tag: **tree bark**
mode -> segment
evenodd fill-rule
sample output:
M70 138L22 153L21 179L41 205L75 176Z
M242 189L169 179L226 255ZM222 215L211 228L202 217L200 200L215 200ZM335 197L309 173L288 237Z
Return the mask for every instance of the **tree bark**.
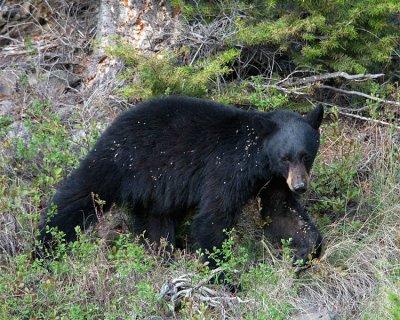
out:
M166 1L146 0L101 0L97 26L97 32L96 39L99 47L93 57L93 61L89 69L89 75L86 83L89 90L93 92L93 87L98 87L103 94L110 93L116 86L121 85L116 80L116 75L123 67L122 63L113 57L108 56L106 48L114 44L116 38L122 39L134 47L145 53L156 52L165 48L173 47L176 41L176 37L179 31L179 14L173 11Z

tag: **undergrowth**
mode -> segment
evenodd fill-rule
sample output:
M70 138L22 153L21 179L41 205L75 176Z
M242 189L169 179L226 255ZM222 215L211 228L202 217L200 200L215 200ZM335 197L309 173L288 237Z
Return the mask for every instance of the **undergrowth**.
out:
M145 55L139 52L127 44L117 39L116 44L108 48L109 54L122 59L125 63L127 68L120 76L129 83L120 89L120 93L124 98L147 99L156 96L175 94L185 95L197 97L203 97L207 95L211 89L216 87L216 83L220 77L230 73L232 70L229 66L239 54L239 50L231 49L227 50L218 54L211 59L204 59L193 64L185 65L179 65L177 54L172 52L166 51L156 55Z
M0 193L3 218L11 215L13 223L3 224L4 233L1 238L0 297L3 302L0 308L0 319L87 319L146 318L157 315L166 317L197 318L222 317L257 319L287 319L304 311L312 312L317 306L346 317L353 313L364 319L396 319L398 312L400 269L398 240L399 216L399 170L397 136L389 130L361 128L366 136L356 137L350 134L351 127L335 122L324 125L321 152L315 165L310 197L311 209L324 233L326 249L320 260L313 263L310 269L298 275L291 264L290 238L283 242L283 255L279 256L266 240L254 236L255 225L248 224L230 235L223 247L212 254L228 280L241 286L238 297L246 302L235 305L225 304L212 308L205 303L199 305L191 303L190 299L182 302L180 311L159 296L160 290L165 281L189 272L195 281L209 278L210 271L202 265L197 255L177 250L172 260L163 252L151 250L130 235L124 233L110 243L93 235L79 232L79 241L59 246L54 259L33 260L31 256L39 217L57 182L76 165L78 157L86 153L98 135L96 127L88 128L87 135L81 135L79 140L69 139L71 132L81 127L80 122L68 123L53 114L51 102L35 100L24 122L26 140L7 134L2 136L3 147L1 166L2 175ZM224 284L209 284L218 292L224 293ZM9 130L10 122L6 120L1 127L5 133Z

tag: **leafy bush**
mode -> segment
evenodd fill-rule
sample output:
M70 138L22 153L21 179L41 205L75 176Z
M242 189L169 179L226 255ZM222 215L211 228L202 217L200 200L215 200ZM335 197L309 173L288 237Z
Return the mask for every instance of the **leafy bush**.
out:
M348 211L348 206L355 205L359 200L362 193L362 189L359 180L359 174L358 169L362 158L361 147L357 140L346 141L344 137L344 133L338 130L338 121L332 123L327 125L323 125L322 144L328 143L341 144L335 146L335 154L329 149L325 149L326 154L319 154L316 159L312 171L312 178L310 184L313 202L311 209L314 212L340 215Z
M248 254L245 247L240 246L235 249L235 241L234 230L229 231L225 231L228 237L222 244L221 248L214 248L212 252L209 255L210 259L214 260L217 266L221 268L223 272L224 276L227 281L232 283L235 282L234 280L238 279L238 275L239 271L243 268L248 259Z
M200 97L204 97L212 89L216 87L215 83L219 77L232 72L229 66L238 55L239 51L234 49L230 49L220 53L211 58L198 61L192 65L180 65L176 54L166 51L158 55L146 56L137 52L135 49L117 40L117 45L108 48L109 53L122 59L128 67L122 76L126 79L131 80L129 85L123 87L120 91L123 96L127 98L133 97L137 99L145 99L156 96L175 94L179 94Z
M360 195L361 189L357 182L357 167L358 159L357 155L349 155L351 156L339 158L328 164L317 161L314 167L315 178L311 182L311 187L315 194L315 198L319 200L314 204L313 209L322 212L330 212L341 213L345 212L348 204L356 201Z
M390 313L394 320L395 319L400 319L400 297L394 293L390 293L389 295L390 307L389 306Z
M252 105L264 110L280 107L294 107L298 110L307 111L310 107L309 99L328 103L328 105L359 105L364 106L367 101L367 107L353 112L362 113L375 119L384 119L393 123L397 108L393 105L382 109L382 102L370 101L360 96L337 94L326 88L322 89L315 83L311 86L302 88L302 94L273 90L273 84L290 77L301 77L315 74L338 71L353 73L385 73L388 79L398 79L398 51L400 39L400 26L399 21L400 3L394 0L308 1L298 0L292 1L260 0L254 1L238 0L226 0L221 2L195 1L174 0L173 5L176 10L180 10L187 19L188 29L193 27L195 33L204 29L195 29L198 24L205 25L204 30L221 22L226 23L226 17L230 18L229 29L218 44L208 50L206 56L211 52L217 54L230 48L240 48L240 55L232 62L236 73L224 79L223 83L204 93L215 100L236 104ZM398 96L396 87L386 81L383 85L380 79L375 80L356 82L335 79L327 81L332 85L366 93L375 97L392 98ZM190 43L191 59L203 59L196 51L198 46L194 43ZM186 63L181 54L177 53L180 63ZM212 37L204 31L202 35L205 39ZM261 82L252 76L262 76ZM247 87L245 83L250 83L252 88ZM187 50L183 56L187 56ZM291 73L296 70L296 74Z

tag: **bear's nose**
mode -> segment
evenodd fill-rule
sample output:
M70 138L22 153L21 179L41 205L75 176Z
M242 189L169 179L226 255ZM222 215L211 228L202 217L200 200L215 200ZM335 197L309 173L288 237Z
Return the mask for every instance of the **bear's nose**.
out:
M303 182L301 182L293 186L293 191L297 193L304 193L307 189L307 187L305 183Z

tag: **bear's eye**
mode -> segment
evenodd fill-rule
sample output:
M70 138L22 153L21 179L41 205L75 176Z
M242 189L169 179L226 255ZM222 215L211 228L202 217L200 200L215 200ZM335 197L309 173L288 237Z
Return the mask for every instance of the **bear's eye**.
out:
M301 161L303 162L307 162L309 159L309 155L306 153L302 153L300 156Z
M289 162L290 160L289 156L287 155L286 155L282 157L282 161L285 162Z

